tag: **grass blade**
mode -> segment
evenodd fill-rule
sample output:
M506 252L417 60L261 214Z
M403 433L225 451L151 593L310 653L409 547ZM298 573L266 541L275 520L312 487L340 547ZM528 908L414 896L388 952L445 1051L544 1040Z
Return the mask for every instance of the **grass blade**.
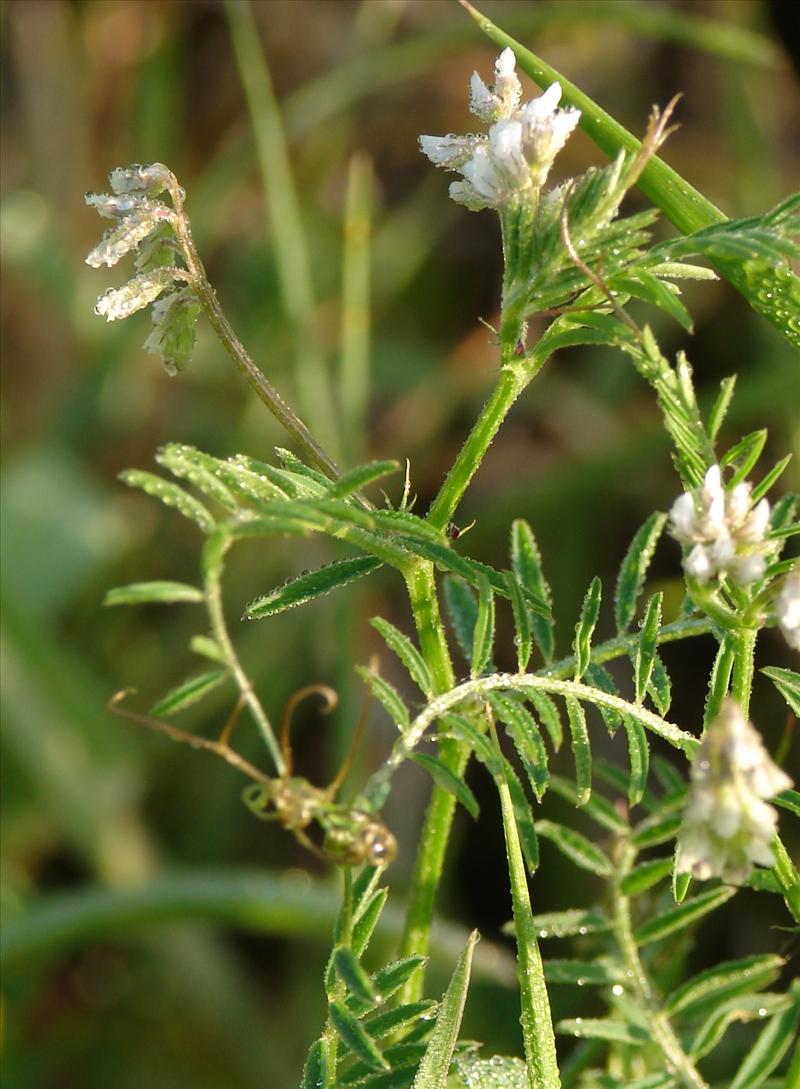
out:
M413 1089L445 1089L448 1078L451 1060L458 1037L469 984L473 952L480 935L474 930L470 935L465 949L456 967L442 1001L434 1030L413 1082Z

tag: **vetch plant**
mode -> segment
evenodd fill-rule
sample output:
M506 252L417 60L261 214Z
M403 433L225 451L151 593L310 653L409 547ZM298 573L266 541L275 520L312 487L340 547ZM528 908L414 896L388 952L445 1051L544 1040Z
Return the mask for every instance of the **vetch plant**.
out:
M797 497L775 491L788 457L756 478L766 435L756 431L725 451L719 437L735 384L728 378L709 413L700 411L687 356L669 359L634 310L658 309L691 332L678 281L724 276L796 344L800 335L800 290L790 262L799 258L800 196L760 216L730 222L655 156L667 137L673 106L654 112L639 143L554 71L474 11L473 15L500 50L491 85L474 73L468 103L488 133L420 137L421 150L437 167L460 174L449 195L470 210L492 209L499 215L504 259L497 382L426 514L412 510L408 481L394 504L378 505L370 488L401 468L389 460L340 469L318 438L257 368L223 314L193 242L183 189L161 163L113 170L110 194L88 194L87 203L115 223L86 260L96 268L134 256L134 277L98 299L97 313L112 322L151 306L153 328L145 344L174 376L190 362L197 320L204 315L237 367L297 446L267 464L242 453L223 460L174 442L155 456L171 478L129 469L121 477L192 520L203 537L200 583L139 583L109 591L107 604L203 604L207 620L191 645L212 667L184 682L142 714L116 696L110 708L172 738L216 753L252 780L244 798L256 816L273 819L342 875L342 901L324 981L328 1013L299 1081L303 1089L462 1089L466 1087L640 1089L707 1086L706 1061L733 1023L764 1020L751 1051L726 1083L735 1089L797 1085L798 1055L785 1064L800 1018L798 985L780 986L785 960L768 934L748 954L680 981L665 966L664 949L747 886L785 901L789 924L800 922L800 877L778 833L779 820L800 812L800 797L748 718L756 641L765 628L779 627L790 646L799 647L800 584L796 560L783 554L798 532ZM669 512L647 518L622 558L614 595L615 636L596 639L603 586L591 580L569 646L557 644L545 564L533 528L520 518L511 524L508 564L502 569L470 559L452 525L462 498L513 404L562 348L598 344L628 358L656 397L682 491ZM332 711L336 695L313 680L290 700L278 732L239 659L223 613L222 582L228 552L241 541L316 534L338 539L351 553L253 598L245 617L272 617L388 567L405 582L416 638L377 616L372 625L406 672L415 695L397 690L371 662L359 675L395 725L397 737L384 762L346 799L340 797L348 763L328 788L295 775L288 729L298 700L317 694ZM425 962L455 805L479 812L464 773L472 758L493 782L503 826L519 975L523 1059L486 1055L459 1037L477 934L472 934L440 1002L425 996ZM664 643L700 638L717 645L704 711L681 723L670 718L672 679L659 652ZM397 958L377 968L363 962L389 892L380 882L397 851L417 853ZM418 844L398 843L381 816L398 769L411 761L432 778L432 795ZM539 882L552 880L538 858L542 837L604 887L594 904L571 904L547 916L535 911ZM682 551L686 595L679 613L667 619L661 591L643 600L651 560L666 527ZM580 122L612 159L548 190L559 152ZM171 721L184 709L225 685L232 692L230 716L216 739L194 736ZM248 713L265 744L265 771L244 759L231 744L234 727ZM630 756L627 773L593 756L593 735L621 730ZM509 611L517 670L497 671L497 610ZM794 714L800 713L800 674L769 666L763 670ZM542 815L548 792L578 809L597 835ZM574 1015L552 1022L550 992L574 985ZM661 208L683 233L654 245L650 232ZM656 207L622 216L625 195L638 183ZM567 740L572 756L572 777L551 773L551 757ZM573 939L573 957L548 958L540 949L553 937ZM525 104L518 68L544 88ZM673 760L650 755L653 736L672 748ZM450 652L457 643L470 675L462 680ZM529 321L536 315L542 335L529 344ZM667 541L664 550L678 573L679 551Z

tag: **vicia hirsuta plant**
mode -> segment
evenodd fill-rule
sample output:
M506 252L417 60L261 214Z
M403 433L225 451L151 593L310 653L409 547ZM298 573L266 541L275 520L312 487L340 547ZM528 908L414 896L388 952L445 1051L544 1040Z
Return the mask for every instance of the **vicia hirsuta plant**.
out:
M492 209L499 217L504 260L497 383L425 517L410 509L408 480L395 504L378 505L364 493L401 467L391 460L342 469L263 375L229 326L199 259L177 178L161 163L114 170L109 194L87 196L87 202L115 223L87 259L96 268L134 254L134 278L100 298L96 312L111 322L151 306L153 329L145 344L174 375L190 362L197 320L204 314L237 367L298 446L299 454L279 449L274 465L241 454L223 460L184 445L168 444L156 455L160 466L184 484L133 469L122 477L192 520L204 536L200 584L139 583L109 592L108 604L193 603L205 605L207 622L191 646L214 667L182 683L143 714L111 705L129 718L221 756L253 780L244 797L256 816L275 819L306 847L342 869L344 893L325 981L327 1020L307 1059L302 1087L555 1089L563 1083L591 1089L702 1089L704 1060L734 1022L764 1019L764 1027L730 1085L735 1089L772 1085L800 1021L798 986L772 990L785 965L778 954L753 953L677 983L665 970L665 947L746 886L782 896L794 923L800 922L800 877L777 833L778 811L800 813L800 798L748 719L757 636L776 625L795 649L800 631L800 568L783 551L798 531L796 496L769 499L788 458L752 482L766 434L756 431L725 451L717 448L735 380L726 380L709 414L700 411L687 356L667 359L649 326L633 319L630 304L646 303L692 330L677 281L715 278L715 267L746 293L759 262L776 284L770 316L792 340L800 327L800 294L788 261L799 256L800 198L794 197L760 218L704 224L674 240L653 244L650 231L659 209L620 216L625 193L644 178L675 219L702 213L703 196L687 197L683 211L655 155L667 136L672 107L653 113L641 144L620 139L611 164L547 189L558 153L582 119L599 127L606 145L618 130L559 78L525 104L516 62L540 79L547 67L476 14L501 49L491 86L473 74L469 108L488 129L480 134L420 137L422 152L438 167L457 174L449 195L470 210ZM557 658L551 596L534 530L521 518L511 525L508 567L502 570L468 558L453 526L459 503L512 405L560 348L601 344L625 354L654 392L672 448L681 491L668 514L656 512L643 523L622 560L614 596L615 637L596 640L603 588L598 577L588 586L567 656ZM388 566L400 573L408 592L416 640L379 616L372 624L405 669L417 695L402 694L371 664L359 674L398 730L386 759L346 802L340 796L345 770L325 789L293 774L289 728L296 701L317 693L332 710L336 694L312 683L291 699L278 734L237 656L222 608L222 581L228 551L240 540L315 534L338 538L352 554L267 591L248 605L247 619L274 616ZM504 832L518 958L524 1059L485 1058L458 1039L477 934L472 935L440 1005L423 997L425 959L454 807L459 802L474 816L479 806L463 775L473 757L495 783ZM372 971L361 963L388 895L380 880L398 847L380 816L397 769L410 760L430 774L434 790L420 837L398 959ZM664 643L702 637L718 645L703 714L679 725L669 717L673 682L658 650ZM534 912L541 838L605 886L596 904L543 915ZM681 550L686 596L678 617L665 622L661 592L642 602L650 563L666 528ZM233 690L232 711L217 739L199 738L172 724L172 717L224 684ZM575 1016L553 1024L548 988L561 985L597 987L606 1002L603 1017ZM629 773L593 757L591 710L612 736L622 727L629 754ZM270 766L263 772L232 747L232 729L246 710L263 736ZM539 815L547 791L576 806L597 829L596 837ZM511 610L517 671L495 669L497 608ZM800 713L800 674L769 666L765 672L795 715ZM539 946L551 937L574 938L576 956L544 959ZM550 759L567 738L572 752L574 777L551 774ZM440 587L451 634L470 670L460 681L440 607ZM650 753L652 736L674 749L674 761ZM556 1034L580 1041L560 1062ZM546 319L539 341L529 343L528 321Z

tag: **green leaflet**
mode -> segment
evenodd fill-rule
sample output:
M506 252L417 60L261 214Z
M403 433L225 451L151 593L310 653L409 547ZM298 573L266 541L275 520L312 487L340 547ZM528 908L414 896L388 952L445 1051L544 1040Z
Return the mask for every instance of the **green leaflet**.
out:
M767 439L767 429L760 429L745 436L725 453L719 461L722 468L733 468L734 472L728 481L726 487L732 488L747 478L750 474L762 453Z
M693 322L691 316L673 288L646 269L633 266L609 278L608 283L611 289L656 306L668 314L690 334L693 330Z
M672 814L662 815L657 813L641 822L635 829L632 838L633 844L640 850L667 842L676 836L682 822L682 814Z
M776 667L767 667L760 670L763 674L770 678L794 714L800 717L800 675L793 670Z
M499 782L500 787L506 786L512 807L516 830L528 872L533 875L539 864L539 852L536 826L531 813L531 807L522 785L514 769L508 761L502 759L502 773L504 782Z
M107 592L103 602L103 606L132 605L147 603L171 603L188 602L197 603L206 600L202 589L182 583L170 581L153 581L130 584L112 589Z
M413 974L421 969L427 962L427 957L417 954L413 954L385 966L372 975L372 979L375 989L386 1001L407 982Z
M737 1074L731 1084L730 1089L756 1089L775 1068L795 1039L800 1021L800 988L796 982L793 988L794 1000L790 1008L773 1016L763 1030L743 1061Z
M423 693L429 698L433 698L434 692L434 684L428 667L420 653L408 637L388 621L380 617L374 617L370 622L375 629L379 632L388 646L397 656L406 668L412 678Z
M680 1013L684 1016L694 1016L736 995L760 990L768 986L779 976L785 962L783 957L772 955L756 955L722 963L698 974L674 990L666 999L664 1008L671 1016Z
M735 894L738 889L728 886L721 886L685 901L681 904L649 920L637 929L635 935L638 944L643 945L662 939L690 925L723 904Z
M413 1082L413 1089L445 1089L449 1073L450 1065L461 1023L469 982L473 952L479 936L477 931L473 931L460 958L441 1003L435 1027Z
M538 836L547 838L568 858L580 867L602 877L611 877L613 867L604 852L583 835L568 827L546 820L539 820L535 825Z
M376 889L366 901L361 912L356 914L353 922L351 944L353 952L360 957L364 952L368 945L386 902L388 895L387 888Z
M535 598L545 603L548 609L543 613L532 613L530 620L531 628L544 658L547 663L553 660L555 646L554 639L554 629L551 610L552 606L552 598L550 588L544 576L538 546L532 530L526 521L518 519L512 523L511 538L511 555L512 571L519 585Z
M604 986L618 982L624 978L624 971L620 968L600 960L588 961L553 959L546 960L544 967L545 978L548 983Z
M432 755L420 753L415 753L410 757L413 761L426 770L440 787L455 796L475 821L479 815L479 806L471 790L443 761Z
M591 657L591 642L598 619L602 592L602 584L599 578L595 577L592 581L587 591L582 605L580 617L576 626L573 647L576 662L575 667L574 678L577 682L583 677L589 665Z
M311 1044L305 1064L300 1089L317 1089L328 1084L330 1064L329 1066L328 1040L320 1039Z
M669 876L673 867L673 859L670 857L651 860L641 863L628 872L622 880L620 885L622 893L626 896L636 896L652 887Z
M555 938L608 931L611 924L607 917L599 911L578 909L569 909L565 911L533 915L533 921L538 939Z
M641 1047L650 1040L649 1033L644 1029L619 1021L607 1019L579 1018L562 1020L555 1025L557 1032L564 1035L571 1035L578 1038L586 1038L601 1039Z
M349 496L370 484L389 475L399 471L401 467L399 462L395 460L385 460L358 466L342 474L330 487L330 496L340 498Z
M251 620L265 618L315 599L370 573L382 565L381 561L373 556L363 556L334 562L290 580L281 586L254 600L247 606L244 617Z
M218 470L219 462L215 458L196 450L192 447L176 443L169 443L157 452L156 461L178 477L185 479L200 491L232 513L238 510L238 502L233 492L220 476Z
M483 577L479 579L478 590L478 611L474 628L471 658L471 676L478 677L485 673L490 666L494 640L495 616L494 597L487 578Z
M549 777L547 752L537 725L529 711L514 699L497 693L488 693L487 698L498 719L505 724L507 732L512 739L537 800L541 801L547 787Z
M735 389L737 378L735 374L722 380L720 384L720 391L710 411L707 426L707 432L711 441L715 440L727 414Z
M329 1004L329 1015L336 1031L342 1041L370 1070L389 1070L389 1064L378 1047L358 1020L350 1011L344 1003L335 1001Z
M431 1000L422 1000L417 1002L400 1005L392 1009L370 1015L364 1019L364 1026L374 1039L381 1039L388 1036L397 1034L403 1029L416 1024L423 1018L428 1021L438 1008L438 1004Z
M477 618L477 603L473 591L462 579L449 575L444 581L444 594L447 611L452 627L460 648L468 663L471 659L474 631Z
M625 836L630 830L627 822L615 807L601 793L593 792L592 797L583 805L583 812L605 829L617 836ZM568 801L573 805L578 805L578 790L573 781L553 774L551 781L552 792Z
M717 1046L727 1030L734 1023L740 1024L755 1021L762 1021L767 1016L777 1014L789 1009L793 1000L790 994L757 993L735 996L724 1001L709 1014L695 1034L691 1043L691 1054L698 1059L709 1053ZM787 1081L781 1080L776 1089L794 1089L794 1083L789 1076Z
M718 715L723 701L729 690L730 681L735 655L735 648L733 640L724 637L718 650L711 672L705 701L704 716L704 727L708 726Z
M635 658L635 682L636 702L641 704L647 692L652 674L657 647L658 634L661 623L661 611L663 596L663 592L657 592L648 603L642 625Z
M557 705L548 694L528 687L520 688L534 708L542 724L550 737L554 750L558 752L563 741L563 728L561 716Z
M505 578L512 607L515 633L514 642L516 649L517 663L519 672L524 672L530 659L532 651L532 635L530 623L530 614L521 589L513 572L505 572Z
M588 802L591 795L592 763L591 750L585 713L579 700L572 696L566 696L565 703L569 724L572 750L575 763L577 794L576 805L583 806Z
M221 670L207 672L193 677L174 688L151 708L150 714L155 717L169 716L185 709L200 701L209 693L229 679L228 671Z
M182 488L151 473L141 470L131 469L120 472L119 477L127 486L139 488L196 523L205 534L211 533L215 527L215 522L208 510L196 499Z
M357 666L356 671L372 692L375 697L382 703L392 721L402 732L409 728L410 722L409 713L405 703L395 688L380 675L365 667Z
M783 473L792 459L792 455L788 454L777 462L758 484L753 487L751 494L751 503L755 504L765 495L768 493Z
M333 951L333 961L336 973L356 1000L368 1003L373 1003L381 1001L381 995L375 991L373 983L370 977L361 965L358 958L350 948L341 946Z
M641 593L645 577L658 541L663 531L667 518L665 514L656 512L647 519L636 533L625 556L618 575L615 594L615 618L618 632L621 636L628 630L634 618L638 598Z
M630 781L628 795L628 800L631 807L639 804L644 794L649 768L649 748L645 731L641 724L629 715L624 715L623 722L627 737L630 766Z

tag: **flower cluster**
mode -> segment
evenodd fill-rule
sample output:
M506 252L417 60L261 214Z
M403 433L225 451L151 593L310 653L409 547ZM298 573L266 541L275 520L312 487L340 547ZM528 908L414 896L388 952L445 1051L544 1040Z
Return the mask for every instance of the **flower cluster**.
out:
M786 640L790 647L800 651L800 565L790 573L785 580L777 599L776 608L779 625Z
M753 725L746 720L738 704L729 698L706 733L691 769L691 791L678 840L676 871L688 873L703 881L717 875L728 883L739 884L746 880L754 865L772 866L775 862L770 844L776 831L777 811L765 801L792 786L791 780L771 759Z
M767 555L772 547L766 536L769 525L770 508L767 499L762 499L753 507L751 500L751 483L741 483L726 492L719 465L714 465L707 472L702 486L679 496L670 510L670 532L680 543L690 549L684 560L685 571L691 577L704 582L716 577L728 575L741 586L760 579L766 571Z
M526 194L538 193L545 181L553 161L578 123L581 111L557 108L562 93L560 85L554 82L541 96L521 107L522 89L515 70L515 55L508 47L499 56L495 66L495 83L489 88L475 71L470 82L470 110L491 126L487 135L420 136L421 150L436 166L461 173L462 179L451 184L450 197L474 211L489 207L500 208Z
M116 221L85 259L91 267L114 266L129 252L136 255L136 274L123 286L108 291L98 299L94 312L110 321L121 320L153 303L153 331L144 344L146 351L161 355L167 373L173 375L187 364L195 339L195 328L200 306L191 287L187 270L181 266L182 253L176 238L178 215L174 208L156 198L166 190L183 195L172 172L162 163L114 169L109 176L112 193L87 193L84 200L103 217Z

